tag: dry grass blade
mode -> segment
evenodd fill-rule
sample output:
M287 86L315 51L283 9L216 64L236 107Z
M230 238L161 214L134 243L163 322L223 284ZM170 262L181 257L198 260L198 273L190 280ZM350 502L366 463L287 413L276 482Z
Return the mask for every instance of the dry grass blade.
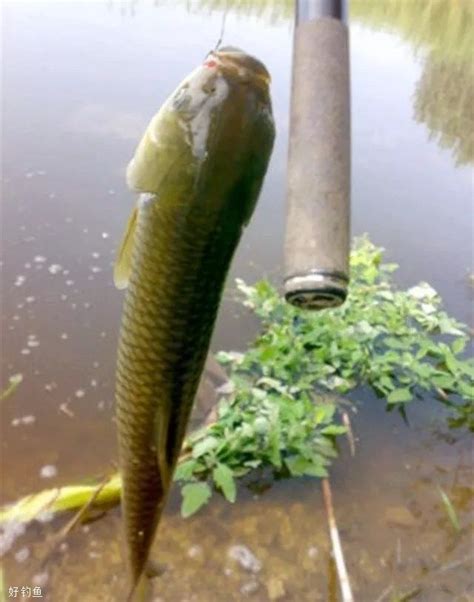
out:
M20 373L15 375L11 376L9 380L9 384L6 389L0 392L0 401L3 401L13 394L22 381L24 379Z
M348 413L344 411L342 414L342 419L343 423L347 430L347 433L346 433L349 445L351 456L355 456L356 447L355 446L355 440L350 419Z
M97 487L93 494L90 498L87 503L82 506L79 510L67 524L62 529L57 536L57 543L63 540L85 516L88 511L92 506L105 486L110 477L106 476L103 480Z
M451 501L448 496L439 485L437 487L447 515L455 531L460 532L461 529L457 513Z
M354 602L353 596L347 571L345 563L333 506L332 499L332 495L329 480L325 478L322 481L323 496L327 514L331 542L341 590L342 598L342 602Z
M83 519L87 512L92 506L107 483L110 477L105 477L101 483L96 488L94 492L87 501L64 527L58 533L54 535L48 543L49 550L44 557L41 564L42 570L50 559L52 555L57 548L79 522Z
M375 601L376 602L383 602L386 600L393 590L393 585L389 585L388 587L383 590L383 591Z

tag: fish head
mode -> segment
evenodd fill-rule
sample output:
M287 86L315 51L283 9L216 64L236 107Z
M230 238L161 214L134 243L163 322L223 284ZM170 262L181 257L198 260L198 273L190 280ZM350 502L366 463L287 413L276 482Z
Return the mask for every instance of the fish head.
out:
M233 46L210 51L201 64L182 81L151 120L127 169L127 181L130 189L142 193L158 194L163 181L174 182L174 187L181 188L186 184L177 167L178 163L190 177L197 172L201 173L203 165L218 146L229 149L240 145L246 125L250 120L261 119L267 123L267 129L273 131L274 127L269 89L270 76L264 65L256 58Z
M232 78L240 83L248 84L252 84L262 88L267 91L271 80L270 74L263 63L253 56L236 47L226 46L217 51L211 51L203 65L208 66L217 63L217 68L228 78Z
M269 94L270 75L264 65L254 57L237 48L225 47L217 51L211 51L204 60L178 87L169 99L167 108L176 117L186 134L186 138L194 156L202 160L207 156L207 143L209 130L214 114L227 110L230 102L238 107L237 98L244 98L252 95L258 98L258 104L272 112Z
M258 59L237 48L228 46L216 51L211 51L206 57L202 65L196 68L178 87L171 98L171 108L188 121L207 109L215 107L224 102L228 96L231 88L238 85L252 85L268 93L268 89L271 79L268 70Z

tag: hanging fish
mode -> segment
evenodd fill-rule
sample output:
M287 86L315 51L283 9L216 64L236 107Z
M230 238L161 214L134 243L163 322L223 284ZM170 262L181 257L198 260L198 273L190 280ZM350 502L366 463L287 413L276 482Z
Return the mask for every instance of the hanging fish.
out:
M145 570L151 545L167 497L207 352L227 272L243 230L252 215L262 184L272 150L275 132L269 92L270 76L264 64L237 48L227 47L210 53L204 62L182 82L151 121L126 172L129 188L139 193L138 201L129 220L114 271L114 280L118 288L126 288L118 350L116 391L119 457L123 483L122 504L131 577L130 601L141 597L146 588Z

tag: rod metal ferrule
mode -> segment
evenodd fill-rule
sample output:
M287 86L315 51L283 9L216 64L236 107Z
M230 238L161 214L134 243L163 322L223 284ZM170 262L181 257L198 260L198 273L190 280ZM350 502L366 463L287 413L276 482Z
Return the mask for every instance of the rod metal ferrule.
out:
M344 2L325 0L296 1L297 8L294 38L292 95L291 100L287 190L287 214L285 244L285 299L301 308L320 309L340 305L346 299L349 276L350 212L350 101L348 31L341 19L344 15Z
M305 309L313 309L317 310L340 306L345 300L347 295L348 278L345 274L337 272L318 271L314 270L301 275L297 275L291 276L285 280L284 285L285 298L290 303L298 307Z

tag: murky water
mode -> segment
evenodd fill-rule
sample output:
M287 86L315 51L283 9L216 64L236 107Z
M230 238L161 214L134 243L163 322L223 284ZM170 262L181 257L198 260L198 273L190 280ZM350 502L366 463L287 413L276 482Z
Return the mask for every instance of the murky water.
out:
M115 351L122 296L112 285L111 263L132 201L123 181L125 166L144 127L176 82L200 62L219 36L225 2L194 1L177 3L6 3L3 12L2 330L2 384L15 372L25 377L17 392L2 404L2 503L55 484L71 483L109 471L116 456L112 412ZM473 27L469 2L433 2L439 21L419 20L420 2L386 3L384 11L374 9L374 3L354 1L351 30L353 134L353 234L366 233L402 266L397 277L402 287L426 279L440 292L450 313L471 324L469 275L472 250L471 163L474 156L472 66L462 53ZM384 410L382 402L363 392L353 398L361 402L353 424L359 441L355 459L344 449L331 474L337 518L356 600L388 600L397 591L428 602L473 600L471 441L463 432L449 432L438 404L427 399L410 409L411 428ZM160 531L157 554L169 568L157 585L156 599L166 602L246 600L339 600L319 483L304 479L242 487L234 507L215 497L209 507L186 522L179 517L177 496L172 499ZM283 247L285 170L292 31L290 2L239 3L227 13L224 40L256 54L270 69L277 130L276 146L259 205L235 258L212 349L242 349L255 333L256 323L232 301L232 278L279 277ZM72 534L42 569L45 538L58 530L62 521L29 527L5 558L6 586L33 586L35 575L46 599L55 601L120 600L125 586L118 510ZM260 572L247 572L228 558L228 548L236 543L247 546L263 564ZM463 528L456 536L440 502L437 483L449 492ZM55 466L57 476L41 478L43 466Z

